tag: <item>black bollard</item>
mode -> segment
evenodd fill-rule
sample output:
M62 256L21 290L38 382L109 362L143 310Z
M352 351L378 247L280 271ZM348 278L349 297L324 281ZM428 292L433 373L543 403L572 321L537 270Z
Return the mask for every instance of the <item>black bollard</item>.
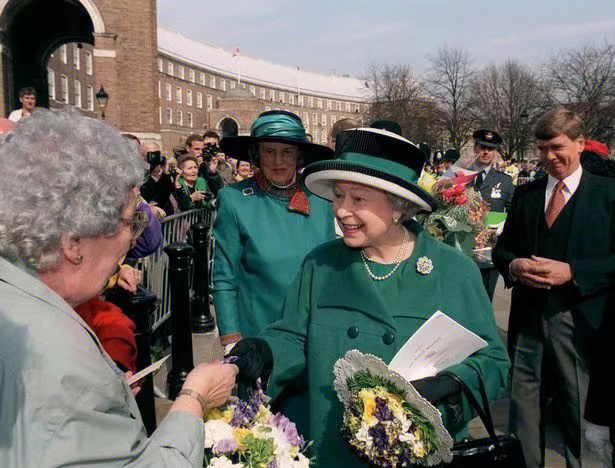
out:
M174 243L163 248L169 258L169 267L168 274L170 287L171 307L172 347L172 369L168 375L168 397L173 400L181 389L189 372L193 369L192 335L190 313L190 300L189 296L190 290L190 263L194 249L186 243Z
M192 331L195 333L206 333L215 330L215 321L210 312L209 289L209 259L208 250L210 225L203 221L191 225L193 244L195 250L193 272L193 283L194 297L191 305L192 317Z
M139 285L136 293L132 294L121 288L115 287L105 292L105 299L121 308L124 314L128 316L135 324L135 339L137 347L137 360L136 367L137 371L148 367L151 363L151 337L153 321L153 313L157 306L157 296ZM135 397L148 435L152 434L156 428L156 418L153 385L153 377L151 373L140 381L141 389Z

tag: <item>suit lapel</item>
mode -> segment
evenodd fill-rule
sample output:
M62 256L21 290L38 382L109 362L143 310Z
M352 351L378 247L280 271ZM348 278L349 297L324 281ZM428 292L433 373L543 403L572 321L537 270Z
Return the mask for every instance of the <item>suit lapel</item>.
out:
M583 171L580 182L574 195L576 199L574 209L572 214L572 218L566 252L568 258L574 258L574 249L577 245L576 243L581 237L575 235L577 227L587 225L587 219L588 213L592 213L591 198L592 197L588 196L591 183L591 176L589 172L583 169Z
M354 309L378 321L386 324L397 332L397 327L395 321L385 305L380 293L368 275L357 251L348 249L348 254L344 256L343 264L333 268L325 282L326 286L318 299L318 306L348 309Z

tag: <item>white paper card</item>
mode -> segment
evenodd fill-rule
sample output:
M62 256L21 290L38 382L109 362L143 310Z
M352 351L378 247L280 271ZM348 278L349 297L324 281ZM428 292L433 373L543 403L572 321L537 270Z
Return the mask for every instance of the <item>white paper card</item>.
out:
M397 372L410 381L432 376L453 365L458 364L475 352L487 346L487 342L449 317L441 311L437 311L420 327L398 352L389 365L390 369Z
M151 373L158 371L160 368L166 361L170 356L169 354L158 361L143 369L132 376L127 380L129 386L138 381L142 379Z

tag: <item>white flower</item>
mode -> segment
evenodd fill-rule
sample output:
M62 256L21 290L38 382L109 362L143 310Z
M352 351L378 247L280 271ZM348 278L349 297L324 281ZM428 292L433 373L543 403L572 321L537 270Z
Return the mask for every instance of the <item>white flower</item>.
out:
M286 436L278 429L274 426L262 424L264 425L256 425L252 430L253 435L258 438L265 439L273 439L274 443L274 451L276 458L291 458L298 453L297 448L292 446L287 440Z
M224 440L233 439L234 437L233 431L231 426L223 421L214 419L205 422L205 448L211 448L219 441Z
M236 464L229 460L228 458L224 457L216 457L211 459L209 464L208 467L211 468L241 468L244 466L241 464Z
M304 454L299 453L296 460L289 457L277 458L277 466L285 468L308 468L310 464L310 460L303 455Z
M416 265L417 271L423 275L427 275L431 273L433 269L433 264L430 258L423 256L418 259Z
M367 448L371 448L373 442L371 437L369 434L369 427L366 423L362 423L360 428L357 432L354 437L358 440L365 443Z

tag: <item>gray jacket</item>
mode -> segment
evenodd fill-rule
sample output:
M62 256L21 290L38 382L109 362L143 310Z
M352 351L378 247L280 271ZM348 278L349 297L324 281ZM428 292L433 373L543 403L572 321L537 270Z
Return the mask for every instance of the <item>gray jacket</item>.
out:
M147 438L135 400L121 372L105 352L92 331L64 300L40 281L34 271L12 264L0 257L0 464L3 468L81 466L202 466L204 439L204 428L201 420L189 412L173 412L165 419L151 437Z

